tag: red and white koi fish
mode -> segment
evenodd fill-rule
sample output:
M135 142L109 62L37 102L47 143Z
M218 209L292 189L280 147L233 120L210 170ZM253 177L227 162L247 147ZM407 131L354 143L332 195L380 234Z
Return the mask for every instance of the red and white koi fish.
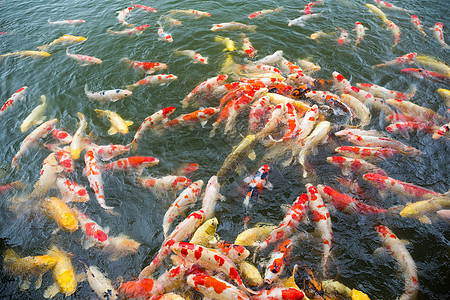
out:
M411 21L418 30L425 36L427 36L427 35L423 29L423 28L419 19L416 15L412 15L411 17Z
M264 187L271 189L272 185L268 180L268 176L270 171L270 167L266 164L261 166L253 177L254 178L247 178L248 183L247 193L244 202L245 212L244 223L245 227L250 217L249 216L249 212L253 206L258 200L261 194Z
M50 25L78 25L84 23L85 23L85 21L81 19L67 20L53 21L53 22L49 19L47 20Z
M384 8L394 10L398 10L407 12L412 13L412 11L410 10L404 9L396 6L387 2L379 0L374 0L380 8Z
M374 186L381 192L386 193L384 192L390 191L403 196L408 197L413 197L418 200L425 200L430 198L434 196L440 195L440 194L431 190L424 188L389 177L374 173L370 173L363 175L363 179L364 179Z
M365 200L372 199L374 198L366 192L359 184L357 180L353 180L347 177L336 177L335 180L336 181L351 195L357 196L358 200L359 199Z
M362 159L357 159L339 156L332 156L327 158L327 162L342 169L343 176L350 176L351 172L357 173L362 175L368 173L375 173L386 176L386 172L382 169L370 163L369 163Z
M85 202L89 201L89 196L85 188L70 180L61 176L57 178L56 182L56 186L59 191L63 197L62 200L65 202Z
M358 99L368 106L371 107L378 109L382 111L386 114L392 114L393 112L391 108L381 99L380 98L376 98L371 94L370 93L355 86L351 86L351 88L349 89L345 89L344 92L349 94Z
M34 191L32 192L32 196L37 196L37 197L45 195L50 188L54 187L57 179L58 174L64 170L62 166L58 162L56 158L56 153L51 153L44 159L42 167L40 172L40 176L39 180L35 183L34 187Z
M332 74L333 78L333 83L336 88L342 93L351 89L351 85L349 81L341 74L337 72L333 72Z
M144 32L142 31L144 31L150 27L150 24L145 24L140 26L128 29L127 29L121 31L117 31L107 30L108 33L118 35L138 36Z
M25 187L25 186L26 185L19 180L5 185L1 185L0 188L0 195L14 188L19 189L21 189Z
M70 54L68 51L68 47L66 50L66 55L70 58L82 63L82 66L85 66L93 64L101 64L102 62L102 60L98 58L91 56L76 54Z
M89 150L93 150L93 151L97 158L103 161L106 161L111 159L119 155L126 153L130 150L130 147L122 145L112 144L108 145L101 146L95 145L88 146Z
M125 282L120 286L119 290L119 294L123 297L127 299L142 299L150 297L154 294L153 289L155 285L155 281L150 278L145 278L133 281L129 281Z
M429 122L441 123L445 122L445 118L441 116L429 108L423 107L409 101L396 99L387 99L387 103L402 112L403 114L425 120Z
M323 274L327 274L328 270L329 261L328 261L331 250L333 234L332 233L332 227L330 215L328 209L325 205L316 187L310 184L306 184L307 191L308 197L308 201L310 210L313 215L313 219L315 223L320 234L323 245L323 255L322 264Z
M387 126L386 129L388 132L398 134L403 134L411 131L415 131L415 132L419 131L428 133L432 133L435 130L436 126L433 126L425 123L419 122L397 122Z
M390 61L372 66L372 68L382 67L387 66L399 65L408 64L414 63L416 61L415 59L417 55L417 53L415 52L411 52L399 57L397 57L394 59Z
M120 11L118 11L118 13L117 18L120 23L127 26L132 26L132 24L130 24L125 21L127 17L128 17L130 13L133 9L133 7L127 7L127 8Z
M36 146L40 139L46 137L51 130L52 132L54 125L59 121L56 119L52 119L42 124L31 132L23 141L20 146L19 150L14 157L11 164L14 167L19 167L18 163L22 156L31 148Z
M184 213L185 210L187 209L189 205L196 203L197 200L202 188L203 184L203 180L199 180L194 182L181 193L176 199L169 207L165 214L163 219L163 223L162 227L163 227L164 238L166 239L171 225L174 221L176 217Z
M321 13L316 13L312 14L306 14L301 16L297 18L292 20L287 20L289 21L288 24L289 27L296 26L304 27L306 25L305 22L306 21L312 18L320 17L321 15Z
M70 173L74 171L75 165L75 163L70 153L70 147L61 148L57 146L50 144L46 144L45 147L55 153L58 160L61 165L66 173Z
M387 211L385 209L368 205L362 202L347 195L341 193L326 185L318 185L317 188L323 198L332 203L337 209L346 213L355 213L367 215L372 214L383 213Z
M139 69L147 74L151 74L158 71L163 70L167 68L167 64L156 62L150 62L132 61L127 58L125 58L121 60L126 63L130 66L135 69Z
M286 124L287 122L288 129L286 133L284 134L282 138L277 140L273 139L271 135L269 135L270 140L274 142L282 142L290 139L296 136L300 128L300 124L298 121L298 117L296 111L294 107L291 103L287 102L285 105L287 117Z
M403 100L408 100L412 98L415 94L417 89L416 90L416 85L412 86L411 91L407 94L400 92L392 90L387 89L383 87L374 84L364 83L358 83L355 85L361 89L365 90L371 94L376 97L387 98L389 99L392 98Z
M215 32L216 31L223 31L242 30L247 30L253 32L255 31L256 27L256 25L247 25L242 23L236 22L225 22L227 23L213 24L213 25L210 30Z
M324 2L321 0L317 0L319 1L310 2L306 4L304 10L303 10L306 15L311 14L312 12L311 10L312 6L319 4L321 4Z
M268 262L267 262L265 274L264 279L265 284L272 284L274 280L280 277L284 271L292 248L295 242L299 238L295 235L294 238L290 238L279 242L275 249L271 254Z
M254 133L258 132L261 127L262 127L266 120L270 111L273 107L270 103L270 98L266 96L264 96L258 100L253 103L250 109L249 118L249 129L250 133Z
M188 275L186 280L189 286L190 286L198 291L203 294L205 298L214 299L218 299L229 300L233 299L240 300L249 300L248 296L242 291L230 284L225 281L208 275L204 273L194 274Z
M239 274L234 263L227 257L215 249L211 249L193 244L184 242L178 242L173 244L170 248L174 253L182 257L188 261L199 265L209 270L219 271L223 273L236 282L241 290L246 292L255 293L252 291L245 287Z
M428 120L419 116L407 115L403 114L400 114L396 113L398 114L393 114L386 117L385 116L385 121L388 122L398 122L396 121L403 122L418 122L427 123L427 124L433 121L434 120Z
M368 30L368 28L364 27L361 22L359 22L359 21L355 23L355 28L354 30L356 31L357 39L355 43L355 45L358 45L363 39L365 35L365 30Z
M383 225L379 225L375 227L375 228L381 241L382 241L383 245L397 262L402 270L405 282L405 291L399 299L415 299L419 288L418 277L416 266L410 254L404 245L390 229Z
M158 11L154 8L149 6L142 5L131 3L131 5L135 8L141 9L142 10L146 12L150 12L155 13Z
M208 64L208 57L204 57L200 54L192 50L175 50L175 53L178 55L183 55L188 57L191 58L193 63L198 64Z
M216 107L209 107L211 108L206 108L198 110L188 114L184 114L172 120L167 122L165 125L166 127L170 128L183 125L187 126L191 126L196 123L201 123L203 127L210 118L211 118L220 111L220 108Z
M107 90L96 92L94 92L88 91L88 88L87 83L84 88L85 92L86 95L89 99L98 101L102 103L106 103L108 101L116 102L117 101L124 98L132 95L132 92L128 90L117 89L113 90Z
M387 26L387 30L388 29L393 33L395 41L393 47L395 47L398 43L400 39L401 33L399 27L393 22L387 19L384 20L384 21Z
M249 15L248 18L251 19L259 17L273 13L284 10L283 9L283 7L279 7L275 9L268 9L254 12Z
M243 43L242 47L243 51L247 54L247 56L252 58L255 57L256 53L256 51L252 45L248 37L243 33L242 32L242 37Z
M190 101L191 101L196 97L201 95L202 96L207 97L213 93L215 89L216 89L221 85L228 79L228 75L220 75L208 79L204 81L195 87L181 102L184 108L188 106Z
M443 24L439 22L437 23L436 23L433 29L433 36L444 49L446 49L450 48L450 46L449 45L445 43L445 40L443 34Z
M224 195L223 197L220 193L220 185L218 181L218 177L216 176L212 176L209 180L207 184L203 198L202 205L202 209L205 213L205 220L207 220L211 219L214 215L215 210L215 206L217 202L217 200L224 200Z
M346 146L342 146L335 149L336 152L344 156L356 159L374 160L378 160L390 158L399 153L399 151L394 149L389 148L375 147L366 147Z
M113 207L107 206L105 202L105 197L103 187L103 183L101 171L100 164L97 160L97 158L93 150L90 150L85 153L85 173L87 177L91 187L94 191L97 200L101 207L111 214L114 214Z
M310 108L309 108L303 117L299 125L299 129L297 135L297 142L300 143L310 134L313 129L316 122L319 116L319 112L318 107L317 105L314 105Z
M303 71L300 66L297 65L289 61L283 57L282 56L280 60L281 62L280 66L285 73L292 74L298 74L298 73L302 74L303 72ZM277 73L279 73L278 71Z
M356 135L372 136L381 137L386 137L386 135L384 133L377 130L366 130L354 128L348 128L335 132L334 135L338 137L344 137L348 138L349 136Z
M178 79L178 77L172 74L159 74L157 75L150 75L139 81L131 85L127 85L126 88L132 90L137 87L139 87L145 85L163 85L171 82Z
M170 13L173 14L182 14L192 16L194 16L196 20L197 19L203 17L209 17L211 16L210 13L202 11L189 9L190 10L171 10Z
M171 247L181 241L189 238L193 235L196 230L202 223L204 219L204 210L199 210L192 213L175 228L172 232L164 241L160 249L155 257L150 264L143 269L139 275L139 279L148 278L156 269L170 253Z
M66 131L62 130L53 129L52 132L53 137L60 143L63 144L67 144L71 143L72 139L72 136L68 133Z
M80 227L85 235L85 238L83 244L83 249L88 249L93 246L98 246L96 247L102 248L110 244L108 237L109 229L108 227L104 229L97 223L91 219L85 214L76 208L73 209L77 215L78 220L80 225Z
M294 202L287 212L285 216L278 226L278 227L271 231L264 241L255 249L255 252L259 252L265 249L272 243L286 239L292 236L295 231L296 231L298 226L306 219L308 208L308 198L307 194L301 194Z
M349 41L348 32L343 28L342 27L338 27L338 28L341 32L341 33L338 39L338 43L342 45L342 44L350 42Z
M274 299L285 300L300 300L304 299L305 295L303 292L295 288L289 287L290 288L279 287L275 287L268 290L262 290L251 298L253 300L270 300Z
M164 31L164 28L160 25L157 32L161 40L166 41L170 43L174 42L172 37L171 34L168 33Z
M156 192L173 191L177 191L182 189L186 187L191 184L191 180L183 176L168 175L160 178L154 177L148 176L150 177L138 177L137 182L141 187L147 188Z
M238 263L246 259L250 254L250 252L243 246L235 244L233 244L227 241L218 241L217 247L219 251L220 252L225 255L235 263Z
M144 168L151 167L159 163L159 159L149 156L132 156L134 157L123 158L113 162L107 164L102 167L105 170L110 170L115 171L119 170L140 175L142 174Z
M389 138L381 137L370 136L358 135L352 135L348 137L348 141L359 146L368 147L378 147L394 149L411 155L417 155L421 153L418 149L408 146L403 143Z
M5 102L1 108L0 109L0 115L4 113L4 111L5 111L10 108L14 105L19 101L23 99L26 92L28 88L29 87L25 86L19 89L7 100Z
M450 82L450 77L442 74L438 72L433 71L419 68L406 68L401 70L402 73L405 73L420 79L426 78L430 78L432 80L440 83L449 84Z
M144 132L156 128L154 127L158 125L161 123L166 123L169 116L173 113L176 108L174 107L167 107L162 109L147 117L141 124L134 137L132 142L127 146L130 146L133 150L131 151L135 152L137 150L139 141L143 138Z
M450 131L450 123L447 123L439 128L435 131L432 137L434 139L438 139L445 135L446 133Z

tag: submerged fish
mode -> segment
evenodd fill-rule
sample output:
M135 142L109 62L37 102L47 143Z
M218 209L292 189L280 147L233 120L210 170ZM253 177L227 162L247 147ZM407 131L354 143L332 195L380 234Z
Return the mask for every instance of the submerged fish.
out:
M98 115L99 117L104 116L105 116L109 119L111 123L111 127L108 131L108 135L113 135L117 133L126 134L128 133L128 127L134 124L132 121L125 120L121 118L118 114L114 112L109 110L104 110L96 109L94 110Z
M20 57L22 56L27 57L37 58L46 57L50 56L50 53L43 51L16 51L18 52L13 52L1 55L0 56L0 61L1 61L3 57L13 56Z
M66 34L61 37L57 39L56 39L49 44L37 47L40 50L45 51L49 49L51 47L58 44L65 45L79 43L84 41L87 40L85 37L79 36L75 36Z

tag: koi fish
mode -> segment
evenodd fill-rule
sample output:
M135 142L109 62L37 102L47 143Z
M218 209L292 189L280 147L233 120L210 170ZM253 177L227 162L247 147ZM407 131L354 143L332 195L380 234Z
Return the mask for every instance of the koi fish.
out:
M202 205L202 209L205 213L205 219L209 219L213 217L214 215L215 210L215 206L218 200L220 200L224 201L225 197L220 194L220 185L218 181L218 177L216 176L211 176L211 177L208 181L203 198Z
M87 83L84 88L85 92L86 95L89 99L98 101L104 104L108 101L110 101L115 102L124 98L132 95L132 92L128 90L114 89L116 90L107 90L103 91L95 92L88 91L88 88Z
M22 181L18 180L5 185L0 186L0 195L14 188L17 189L22 189L26 186Z
M215 42L219 42L225 45L225 49L222 51L235 51L236 49L234 42L234 41L227 37L217 36L215 36Z
M309 59L298 59L297 62L301 69L306 72L316 72L321 70L321 68L320 66L315 64L308 60L311 58L307 58Z
M142 173L144 168L151 167L159 163L159 159L149 156L132 156L134 157L123 158L113 162L107 164L103 166L103 170L110 170L115 171L120 170L139 175L143 174Z
M432 110L428 108L423 107L409 101L396 99L387 99L387 103L392 106L399 110L404 114L422 119L429 121L440 123L445 122L445 118L441 116Z
M267 237L265 238L263 242L259 244L255 250L255 252L259 252L264 250L271 244L278 241L289 238L293 235L299 225L305 220L306 220L308 208L308 198L307 194L303 194L298 197L290 207L287 212L285 216L278 226L268 233Z
M215 32L216 31L227 31L242 30L246 30L251 32L255 32L256 26L257 25L247 25L242 23L236 22L228 22L224 23L214 24L213 25L210 30Z
M408 203L399 213L402 217L408 217L415 218L422 222L422 223L426 223L431 224L431 220L424 214L434 213L442 209L446 209L450 208L450 199L447 194L443 194L445 195L440 195L434 196L426 200L417 201L412 203Z
M323 243L323 256L321 266L322 264L323 274L327 274L328 272L329 258L331 250L333 237L331 220L330 215L328 209L325 205L316 187L310 184L306 184L308 199L309 208L313 215L313 219L316 225L321 237L321 243Z
M377 130L367 130L352 128L347 128L349 129L345 129L335 132L334 135L338 137L347 137L354 135L374 136L375 137L386 137L386 135L384 133Z
M197 19L203 17L209 17L211 16L210 13L196 10L171 10L170 13L175 14L182 14L192 16L196 17L194 18Z
M350 118L354 118L352 110L344 103L341 101L340 97L330 92L324 91L311 91L307 93L306 92L305 97L308 98L312 99L319 104L324 104L334 109L339 109L340 114L342 110L345 113L350 114Z
M360 23L362 22L356 22L355 24L355 28L354 30L356 31L357 39L355 43L355 45L358 45L363 39L365 35L365 30L367 30L369 29L365 27Z
M192 101L195 97L202 96L207 97L210 95L221 85L228 79L228 75L221 75L214 77L210 78L196 86L181 102L183 107L184 108L188 106L190 101Z
M45 95L41 95L41 99L42 103L35 108L33 110L25 119L20 126L21 132L24 132L31 128L31 127L35 125L40 125L45 119L47 117L42 115L47 106L46 101L46 97Z
M450 77L437 72L419 68L406 68L401 70L402 73L405 73L420 79L427 78L429 78L437 82L442 83L449 83L450 81Z
M377 7L371 4L365 4L365 5L369 10L370 11L371 11L379 16L383 21L387 20L387 16L385 15L383 11L382 11Z
M139 141L142 139L144 132L155 128L155 126L160 124L161 123L166 123L169 116L173 113L176 108L174 107L167 107L163 109L162 109L147 117L141 124L134 137L132 142L128 145L133 149L133 153L137 150Z
M412 13L412 11L411 10L407 10L396 6L387 2L378 0L374 0L380 8L385 8L393 10L398 10L407 12Z
M11 56L18 57L26 57L39 58L46 57L50 56L50 53L43 51L30 51L26 50L28 51L20 51L4 54L0 55L0 61L5 57Z
M279 243L275 249L271 254L269 260L267 264L264 279L265 284L272 284L274 280L276 280L283 273L287 263L290 253L295 241L294 237L293 239L287 239L284 241Z
M283 7L279 7L275 9L268 9L254 12L249 15L248 18L251 19L263 16L283 10Z
M278 50L271 54L266 56L262 58L255 62L256 64L260 64L273 65L277 63L283 58L284 53L282 50Z
M309 36L310 39L317 40L323 37L329 36L335 34L333 33L326 33L322 31L317 31L313 33Z
M66 173L72 173L74 170L74 166L75 164L73 159L70 153L70 148L66 146L65 148L61 148L57 146L51 145L45 145L46 147L56 154L56 157Z
M246 179L248 183L247 193L244 202L245 212L244 223L245 227L249 220L249 212L252 208L256 201L258 201L264 187L271 189L272 185L268 180L268 176L270 171L270 167L267 164L260 167L254 176Z
M289 27L296 26L304 27L306 25L305 22L306 21L310 19L320 17L321 15L321 13L315 13L313 14L309 14L303 15L295 19L291 20L289 20L288 25Z
M265 240L270 233L278 227L276 225L260 224L256 224L255 227L245 230L238 235L235 240L234 244L245 246L258 246L261 242Z
M7 249L4 253L4 258L3 262L7 273L13 276L22 276L19 286L21 290L27 290L30 286L30 281L31 277L38 276L36 283L36 289L40 288L42 281L42 277L45 273L53 268L57 262L55 258L49 255L31 256L24 257L20 257L13 249Z
M400 39L401 33L399 27L393 22L387 19L383 21L386 22L384 23L388 26L387 29L388 29L393 33L395 41L393 47L395 47L398 43Z
M73 137L69 134L66 132L62 130L53 129L52 131L52 135L59 143L64 144L68 144L72 142Z
M373 65L372 68L382 67L387 66L399 65L406 64L410 64L414 62L417 55L417 53L415 52L411 52L399 57L396 57L396 58L392 60L381 64Z
M77 216L80 226L81 230L83 231L84 235L83 249L88 249L93 246L97 246L103 248L111 243L109 239L108 240L109 227L103 228L97 223L91 219L85 214L76 208L73 208Z
M362 83L357 83L356 86L361 89L365 90L371 94L376 97L387 98L393 98L403 100L408 100L412 98L415 94L417 89L415 85L412 86L410 92L406 94L398 91L390 90L380 86L374 84Z
M121 118L118 114L112 111L108 110L106 110L94 109L94 110L98 115L99 117L104 116L108 118L111 123L111 127L108 131L108 135L113 135L117 133L127 134L128 132L128 126L135 124L131 121L125 120Z
M130 24L125 21L127 17L128 17L130 13L133 9L133 7L128 7L120 11L118 11L118 13L117 18L120 23L127 26L132 26L132 24Z
M100 146L93 144L89 148L88 146L89 150L93 150L93 151L97 158L103 161L107 161L119 155L126 153L130 150L130 147L121 145L113 144L108 145Z
M449 49L450 47L447 43L446 45L443 34L443 24L439 22L437 23L436 23L433 29L433 36L443 48L444 49Z
M56 259L56 264L52 270L53 276L55 283L47 288L44 292L44 298L52 298L59 292L63 293L66 296L70 296L76 291L77 283L75 272L71 260L69 256L66 252L55 246L53 246L47 251L47 255L51 256Z
M362 202L347 195L340 193L329 186L325 185L318 185L317 188L320 194L327 202L331 202L337 209L346 213L356 213L366 215L382 213L386 212L385 209L368 205Z
M348 141L359 146L368 147L378 147L394 149L402 152L403 153L413 155L417 155L421 153L418 149L405 145L405 144L395 140L383 137L370 136L358 135L353 135L348 137Z
M127 58L125 58L121 60L126 63L130 66L135 69L139 69L147 74L151 74L158 71L163 70L167 68L167 64L156 62L148 62L132 61Z
M184 212L188 207L190 205L196 203L197 200L202 188L203 184L203 180L199 180L194 182L181 193L176 199L169 207L165 214L163 219L163 223L162 227L163 227L164 238L166 239L171 225L175 220L176 217L184 213Z
M382 175L387 176L386 172L382 169L374 165L369 163L362 159L355 159L346 157L338 156L327 157L327 162L342 169L343 176L350 176L350 173L353 172L362 175L368 173L376 173Z
M150 75L139 81L131 85L127 85L126 88L132 90L137 87L139 87L145 85L163 85L171 82L178 79L178 77L172 74L159 74L157 75Z
M191 184L191 180L183 176L168 175L160 178L154 177L137 177L137 183L141 186L153 190L157 192L170 191L177 191L187 187L187 186Z
M206 57L204 57L200 54L192 50L175 50L175 53L178 55L183 55L188 57L192 59L194 64L195 63L204 64L208 64L208 58Z
M342 44L347 43L349 42L348 33L344 28L340 27L337 28L341 31L341 33L338 39L338 43L342 45Z
M411 21L418 30L425 36L427 36L427 35L423 29L423 28L419 19L416 15L412 15L411 17Z
M445 135L445 133L449 132L450 130L450 123L448 123L438 128L433 134L432 138L434 139L438 139Z
M319 4L321 4L324 2L321 0L317 0L319 1L310 2L306 4L304 10L303 10L306 15L309 14L311 14L311 10L312 6Z
M68 51L68 47L66 50L66 54L68 57L73 59L83 64L81 65L84 66L85 66L93 64L101 64L102 62L102 60L98 58L91 56L76 54L70 54Z
M434 58L429 56L422 55L420 56L416 56L416 61L420 64L424 66L440 73L443 75L448 76L450 77L450 67L445 63Z
M63 197L64 202L85 202L89 201L89 196L85 188L70 180L61 176L57 178L56 182L56 186L59 191Z
M56 39L49 44L37 47L39 50L44 51L48 50L51 47L58 44L65 45L79 43L84 41L87 40L86 38L81 36L77 36L69 35L66 34L61 37L57 39Z
M31 148L36 146L40 138L45 138L48 134L53 128L58 121L56 118L51 120L47 121L42 124L31 132L23 141L20 146L19 150L14 157L11 164L14 167L19 167L18 163L22 156Z
M267 118L268 114L273 107L270 103L270 99L267 98L269 97L262 97L262 98L258 100L253 103L250 109L249 118L249 131L250 133L254 133L258 132L265 122Z
M356 98L348 94L342 94L340 98L340 99L344 104L348 106L353 114L360 122L360 124L354 126L357 127L364 127L370 123L371 118L371 114L369 108L363 103Z
M381 192L391 191L397 194L402 195L406 197L412 197L418 200L425 200L431 197L440 195L437 192L409 183L404 182L393 178L381 175L374 173L369 173L364 175L363 174L363 179L367 181L374 186Z
M436 91L441 95L441 96L446 103L446 106L450 107L450 90L446 89L443 89L441 88Z
M134 298L142 298L147 297L147 298L153 295L152 291L155 284L154 280L150 278L144 278L140 280L130 281L129 281L122 284L121 285L119 289L119 294L124 297L133 299Z
M55 21L51 22L49 18L48 20L47 20L50 25L78 25L84 23L85 23L85 21L81 19L69 20L65 20Z
M168 25L175 26L179 26L183 24L179 21L180 20L175 19L168 15L164 15L164 16L159 17L166 22L170 24Z
M150 12L155 13L158 11L154 8L149 6L142 5L131 3L131 5L135 8L141 9L142 10L146 12Z
M125 256L136 253L141 244L134 240L123 234L118 235L120 236L114 237L108 237L109 243L102 249L106 252L110 253L110 260L115 261Z
M275 299L292 300L300 300L305 298L305 294L301 291L295 288L294 288L275 287L268 290L263 290L259 291L259 293L252 297L252 299L257 300Z
M188 114L184 114L166 123L165 126L171 128L176 126L185 125L192 125L196 123L201 123L203 127L210 118L211 118L220 111L220 108L216 107L209 107L211 108L206 108L198 110Z
M216 232L218 224L218 220L214 217L205 221L195 232L189 242L190 243L206 247L211 247L216 245L217 243Z
M416 266L410 254L404 245L390 229L383 225L374 226L381 241L382 241L383 245L392 256L397 262L402 270L405 282L405 291L399 299L415 299L418 291L418 276Z
M163 27L161 26L163 25L159 25L158 31L157 32L161 40L166 41L170 43L173 42L173 38L172 38L171 34L165 32Z
M201 293L206 297L213 299L230 299L249 300L248 296L242 291L223 280L210 276L204 273L194 274L188 275L187 280L188 285L195 289Z
M346 146L342 146L335 149L336 152L344 156L355 159L373 160L378 160L390 158L399 153L399 151L394 149L378 147L366 147Z
M96 266L89 266L85 265L86 271L87 279L92 289L99 298L105 300L115 300L119 298L118 292L114 288L111 283L111 280L106 277Z
M93 150L90 150L85 153L85 173L88 179L90 186L94 191L97 200L101 207L111 214L114 214L113 207L107 206L105 202L105 199L103 187L103 183L100 165L95 154Z
M403 134L407 132L413 131L417 132L418 131L429 133L433 132L434 131L436 127L428 125L428 124L416 122L397 122L387 126L386 129L388 132L398 134L398 133Z
M321 282L323 290L326 294L331 293L337 293L345 297L349 297L353 300L370 300L370 298L364 293L360 291L355 289L351 289L339 282L334 280L325 280Z
M225 255L235 263L237 264L246 259L250 254L250 253L244 246L230 243L230 242L221 240L217 244L217 248L221 253Z
M23 99L26 92L28 88L29 87L25 86L19 89L7 100L5 102L1 108L0 109L0 115L4 113L5 111L9 109L13 106L19 101Z
M38 181L34 185L34 189L29 198L36 197L40 197L46 194L51 187L53 187L56 181L58 174L62 172L64 169L58 162L56 158L56 153L50 153L44 160L40 173L41 175Z
M140 26L128 29L126 29L121 31L117 31L107 30L108 33L118 35L138 36L144 32L142 31L144 31L150 27L150 24L146 24Z
M371 94L370 93L355 86L351 86L349 89L345 88L344 89L344 93L348 93L362 102L367 105L382 111L386 114L392 114L393 112L391 108L381 99L380 98L376 98Z

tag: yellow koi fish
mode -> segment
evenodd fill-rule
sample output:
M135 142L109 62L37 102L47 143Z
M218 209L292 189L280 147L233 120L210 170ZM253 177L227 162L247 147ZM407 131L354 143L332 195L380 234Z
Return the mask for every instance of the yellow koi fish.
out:
M27 117L22 123L20 128L22 133L23 132L24 132L31 128L31 127L35 125L40 125L45 119L47 117L42 115L47 106L46 101L46 97L45 95L41 95L42 104L38 105Z
M65 45L78 43L87 40L85 37L79 36L67 35L68 34L61 36L62 37L56 39L50 43L46 45L36 47L40 50L45 51L49 49L51 47L58 44Z
M109 119L111 123L111 127L108 131L108 135L113 135L119 132L119 133L126 134L128 133L128 126L130 126L134 123L131 121L125 120L116 113L112 111L108 110L105 110L95 109L95 111L100 116L98 117L105 116Z
M446 209L450 208L450 197L446 194L442 195L435 196L429 199L415 202L407 204L399 213L402 217L407 217L416 218L423 223L427 223L430 224L431 222L429 218L425 216L425 214L434 213L441 209Z
M25 57L30 57L35 58L46 57L50 56L50 53L43 51L16 51L18 52L13 52L1 55L0 56L0 62L3 57L13 56L20 57L24 56Z
M416 56L416 61L427 69L431 69L432 70L440 73L443 75L450 77L450 67L443 62L439 61L436 59L432 57L423 55L424 56Z
M214 217L204 222L195 232L193 236L189 242L193 244L195 244L206 247L211 247L216 244L217 240L216 235L216 231L218 224L218 220Z
M258 224L254 227L248 229L242 232L237 236L235 241L234 244L245 246L256 246L260 243L265 240L270 233L278 227L277 225L265 224Z
M215 42L220 42L224 44L225 45L225 49L222 51L235 51L236 49L234 42L230 38L226 37L219 36L215 36Z
M73 232L78 229L78 220L76 215L67 205L67 204L58 198L54 197L50 197L42 200L41 204L46 214L57 223L58 229L62 229L66 231Z
M66 297L72 294L76 291L77 283L75 272L69 256L69 254L55 246L52 246L46 253L51 256L56 260L56 264L53 269L54 284L48 287L44 292L44 298L52 298L59 292L63 293Z
M79 126L72 139L72 141L70 145L70 153L73 159L77 160L80 156L81 151L84 149L83 134L84 131L87 126L87 122L84 115L82 113L78 112L77 114L79 119L80 119Z
M385 21L386 19L387 21L387 16L385 15L383 11L382 11L377 7L371 4L365 4L366 7L371 11L376 14L381 18L384 23Z

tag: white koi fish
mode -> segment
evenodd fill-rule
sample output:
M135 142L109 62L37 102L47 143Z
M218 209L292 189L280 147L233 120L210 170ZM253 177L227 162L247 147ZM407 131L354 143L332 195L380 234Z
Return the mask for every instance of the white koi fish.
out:
M149 24L145 24L140 26L128 29L123 30L121 31L117 31L107 30L108 33L117 35L140 36L143 32L144 31L150 27L150 25Z
M56 154L51 152L44 161L40 172L41 176L34 186L34 190L32 193L33 196L42 196L46 194L49 189L55 185L57 178L58 174L64 170L62 166L58 162L56 158Z
M387 19L385 20L384 21L387 26L387 30L388 29L393 33L395 41L393 47L397 45L400 39L401 33L399 27L393 22Z
M192 59L193 63L200 64L208 64L208 57L204 57L200 54L192 50L175 50L175 53L178 55L183 55L188 57Z
M218 31L227 31L242 30L246 30L251 32L255 32L256 26L257 25L247 25L242 23L236 22L228 22L224 23L214 24L213 25L210 30L215 32Z
M88 88L87 83L84 88L85 92L86 95L89 99L98 101L104 104L108 101L110 101L115 102L124 98L132 95L132 92L128 90L117 89L113 90L107 90L96 92L94 92L88 91Z
M46 96L41 94L41 98L42 104L38 105L27 117L22 123L20 127L22 133L23 132L24 132L31 128L31 127L35 125L40 125L45 119L47 117L42 115L47 106L46 101Z
M70 54L68 51L68 47L66 50L66 55L70 58L82 63L82 66L85 66L93 64L97 64L97 65L102 63L102 60L98 58L91 56L76 54Z
M186 280L189 286L193 288L203 294L204 298L213 299L232 299L247 300L251 299L243 292L236 287L221 279L211 276L210 276L205 273L200 273L198 274L194 274L188 275Z
M378 0L374 0L380 8L384 8L394 10L398 10L407 12L412 13L412 11L410 10L404 9L396 6L390 3L384 1Z
M196 86L181 102L183 107L184 108L188 106L190 101L196 97L201 95L201 96L206 98L207 97L211 95L217 87L218 87L229 78L228 77L227 75L221 75L211 78L210 78Z
M128 133L128 126L135 124L131 121L127 120L125 120L116 113L112 111L108 110L104 110L96 109L94 110L98 115L99 117L104 116L108 118L111 123L111 127L108 131L108 135L113 135L117 133L126 134Z
M159 26L159 27L157 32L161 40L167 41L167 42L171 43L173 42L173 38L172 38L171 34L165 32L164 29L160 23Z
M172 74L159 74L157 75L150 75L139 81L133 84L126 86L126 88L132 90L137 87L139 87L145 85L163 85L171 82L178 79L178 77Z
M291 20L289 20L288 25L289 27L296 26L304 27L306 25L305 22L306 21L312 18L316 18L321 16L321 13L315 13L313 14L309 14L303 15L295 19Z
M362 22L356 22L354 31L355 30L356 31L357 39L355 43L355 45L358 45L363 39L365 35L365 30L368 30L368 28L364 27L365 26L360 23Z
M202 205L202 209L205 213L205 219L207 220L211 219L214 215L215 210L215 206L217 202L219 199L223 201L225 198L220 193L220 185L218 181L218 177L216 176L212 176L209 180L207 184L203 198Z
M130 24L125 21L127 17L128 17L130 13L133 9L133 7L128 7L120 11L118 11L118 13L117 18L120 23L127 26L131 26L134 24Z
M111 280L106 277L96 266L89 266L85 265L86 271L87 279L92 289L97 295L100 299L107 300L114 300L119 299L118 293L111 284Z
M194 16L195 19L198 19L202 17L209 17L211 16L210 13L197 10L190 9L188 10L170 10L170 13L173 14L181 14L185 15Z
M81 19L70 20L66 20L54 21L53 22L48 19L48 23L52 25L78 25L84 23L85 23L85 21Z

